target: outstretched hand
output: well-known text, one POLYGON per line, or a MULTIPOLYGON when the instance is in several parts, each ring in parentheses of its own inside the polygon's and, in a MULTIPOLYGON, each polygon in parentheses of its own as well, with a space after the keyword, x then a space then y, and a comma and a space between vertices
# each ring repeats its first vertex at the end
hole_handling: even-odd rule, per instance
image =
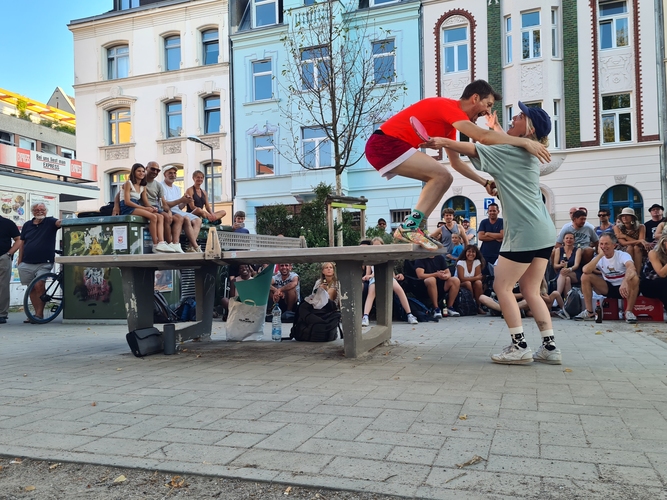
POLYGON ((493 113, 487 114, 486 117, 486 126, 490 129, 498 131, 501 131, 502 129, 499 124, 496 111, 493 111, 493 113))
POLYGON ((538 142, 533 140, 528 139, 524 147, 529 153, 535 156, 539 159, 541 163, 545 164, 551 162, 551 157, 550 153, 545 146, 538 142))

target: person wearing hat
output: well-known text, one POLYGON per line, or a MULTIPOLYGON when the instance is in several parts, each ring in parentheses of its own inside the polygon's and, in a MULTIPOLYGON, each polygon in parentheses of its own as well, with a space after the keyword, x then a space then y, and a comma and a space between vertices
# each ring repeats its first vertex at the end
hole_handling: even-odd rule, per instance
POLYGON ((651 206, 648 210, 651 216, 651 220, 644 223, 646 231, 646 241, 654 245, 657 240, 658 233, 656 231, 659 225, 664 221, 663 216, 664 207, 656 203, 651 206))
POLYGON ((646 231, 644 225, 639 222, 633 208, 625 207, 620 214, 621 224, 614 227, 614 232, 621 250, 631 255, 638 274, 641 272, 643 261, 647 253, 651 246, 645 239, 646 231))
MULTIPOLYGON (((197 242, 197 237, 202 224, 202 219, 194 214, 182 210, 193 198, 187 194, 182 195, 180 188, 174 185, 174 181, 176 180, 178 167, 175 165, 169 165, 163 168, 164 179, 163 184, 166 202, 175 218, 178 222, 182 222, 182 228, 189 242, 189 247, 187 251, 193 253, 201 253, 202 251, 197 242)), ((172 228, 173 236, 180 238, 180 228, 172 228)))
MULTIPOLYGON (((556 238, 556 229, 543 201, 539 183, 540 169, 538 160, 523 149, 507 145, 487 145, 436 138, 432 146, 449 148, 469 157, 474 167, 491 175, 494 179, 504 213, 504 234, 498 262, 494 269, 494 289, 512 340, 511 344, 500 353, 491 356, 492 361, 501 364, 524 364, 536 361, 552 364, 562 364, 561 351, 556 348, 550 312, 540 293, 540 288, 556 238), (542 344, 535 353, 531 352, 524 337, 521 314, 512 290, 518 281, 523 297, 527 302, 542 336, 542 344)), ((546 146, 551 128, 551 118, 542 108, 528 107, 519 101, 520 114, 514 116, 507 134, 516 137, 527 138, 546 146)))
POLYGON ((463 218, 462 225, 469 244, 472 245, 477 245, 477 233, 475 228, 470 227, 470 220, 467 218, 463 218))

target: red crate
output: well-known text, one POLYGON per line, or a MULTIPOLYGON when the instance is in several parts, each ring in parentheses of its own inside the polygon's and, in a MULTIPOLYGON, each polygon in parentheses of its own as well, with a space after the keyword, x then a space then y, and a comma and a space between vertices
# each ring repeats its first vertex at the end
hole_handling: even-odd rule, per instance
POLYGON ((605 297, 601 304, 603 312, 603 320, 619 320, 619 299, 610 299, 605 297))
MULTIPOLYGON (((637 317, 639 319, 654 321, 663 321, 663 305, 661 301, 657 299, 648 298, 643 296, 638 296, 634 307, 633 312, 637 317)), ((625 311, 627 308, 627 301, 624 299, 623 305, 625 311)))

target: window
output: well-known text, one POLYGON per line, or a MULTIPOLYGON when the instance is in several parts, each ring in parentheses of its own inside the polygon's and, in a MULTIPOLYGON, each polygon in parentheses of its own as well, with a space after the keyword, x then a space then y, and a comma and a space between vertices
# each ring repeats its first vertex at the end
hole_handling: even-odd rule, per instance
POLYGON ((319 89, 327 85, 329 77, 329 71, 328 71, 330 59, 329 49, 324 46, 303 49, 301 54, 302 68, 302 85, 304 90, 313 89, 319 89))
POLYGON ((123 184, 129 179, 130 173, 128 170, 123 172, 116 172, 109 174, 109 182, 110 190, 109 195, 110 195, 109 199, 114 201, 116 194, 121 192, 123 184))
POLYGON ((139 7, 140 5, 140 0, 120 0, 120 10, 126 10, 132 8, 139 7))
POLYGON ((394 229, 398 227, 407 217, 411 215, 411 209, 394 209, 390 211, 391 228, 394 229))
POLYGON ((166 126, 167 124, 166 137, 168 138, 180 136, 182 131, 182 103, 179 101, 175 101, 166 103, 166 126))
POLYGON ((214 201, 218 203, 222 202, 222 167, 220 162, 213 162, 213 169, 211 169, 211 163, 209 162, 202 165, 205 173, 205 189, 209 197, 209 201, 214 201), (212 183, 214 190, 211 189, 212 183))
POLYGON ((8 145, 13 146, 13 134, 4 131, 0 131, 0 144, 4 144, 8 145))
POLYGON ((109 112, 109 144, 112 145, 129 143, 132 134, 130 108, 120 108, 119 109, 113 110, 109 112))
POLYGON ((41 142, 41 151, 42 153, 53 154, 57 154, 57 147, 54 145, 45 142, 41 142))
POLYGON ((514 116, 513 111, 513 106, 507 106, 506 109, 507 123, 508 125, 512 123, 512 120, 514 116))
POLYGON ((560 100, 554 100, 553 104, 552 127, 553 134, 554 140, 554 148, 560 148, 561 146, 560 133, 561 135, 560 126, 560 100))
POLYGON ((555 8, 551 10, 551 32, 552 54, 552 58, 558 58, 560 53, 559 48, 559 44, 560 36, 559 38, 558 15, 558 9, 555 8))
POLYGON ((371 6, 384 5, 384 4, 395 3, 399 1, 400 0, 370 0, 370 2, 371 6))
POLYGON ((521 14, 522 22, 522 59, 528 59, 541 57, 541 39, 539 26, 540 26, 540 11, 535 11, 521 14))
POLYGON ((220 96, 212 96, 204 99, 204 134, 210 134, 219 133, 220 131, 221 120, 220 109, 220 96))
POLYGON ((376 84, 384 84, 393 82, 396 78, 395 65, 395 44, 394 40, 384 40, 382 41, 377 41, 372 43, 372 47, 374 67, 374 79, 376 84))
POLYGON ((603 143, 614 143, 632 141, 630 100, 630 94, 617 94, 602 97, 602 135, 603 143))
POLYGON ((19 139, 19 148, 30 150, 36 150, 36 141, 32 139, 21 137, 19 139))
POLYGON ((271 175, 275 174, 275 149, 273 143, 273 135, 264 135, 262 136, 256 136, 253 138, 255 167, 255 176, 267 175, 271 175))
POLYGON ((76 159, 76 152, 73 150, 61 147, 61 156, 62 156, 69 159, 76 159))
POLYGON ((600 33, 600 49, 610 49, 627 46, 629 42, 629 30, 627 10, 627 6, 625 1, 619 1, 615 2, 610 2, 600 3, 599 9, 600 13, 599 17, 600 33))
POLYGON ((304 0, 304 6, 311 6, 316 4, 315 0, 304 0))
POLYGON ((278 23, 278 0, 254 0, 254 27, 273 25, 278 23))
POLYGON ((512 53, 512 20, 510 15, 505 18, 505 60, 506 64, 510 64, 513 60, 512 53))
POLYGON ((181 51, 180 36, 171 36, 166 38, 165 39, 165 71, 172 71, 180 69, 181 51))
POLYGON ((327 137, 326 132, 322 127, 302 128, 304 164, 307 168, 313 169, 330 166, 332 157, 331 144, 327 137))
POLYGON ((450 73, 468 70, 468 26, 457 27, 444 30, 444 40, 443 44, 444 56, 444 73, 450 73))
POLYGON ((477 217, 476 206, 472 200, 463 196, 454 196, 446 201, 441 208, 441 212, 446 208, 452 208, 455 212, 454 217, 457 222, 460 223, 465 219, 470 220, 470 227, 475 228, 477 227, 477 217))
POLYGON ((107 78, 110 80, 122 78, 127 78, 129 73, 129 47, 126 45, 120 45, 107 49, 107 78))
POLYGON ((253 79, 252 77, 253 85, 253 101, 257 101, 271 99, 273 94, 272 89, 272 82, 273 78, 272 71, 272 64, 271 60, 267 60, 263 61, 257 61, 252 63, 253 79))
POLYGON ((219 51, 219 35, 217 29, 213 29, 202 32, 202 55, 203 65, 210 65, 218 63, 219 51))

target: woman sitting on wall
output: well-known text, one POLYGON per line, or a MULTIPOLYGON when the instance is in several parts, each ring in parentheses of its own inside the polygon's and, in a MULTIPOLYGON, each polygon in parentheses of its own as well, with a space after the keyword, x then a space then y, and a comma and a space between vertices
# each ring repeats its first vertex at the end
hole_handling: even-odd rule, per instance
POLYGON ((204 173, 198 170, 196 170, 193 174, 194 185, 190 187, 186 190, 186 195, 190 195, 192 197, 192 201, 187 205, 187 211, 199 216, 206 221, 213 223, 221 220, 226 214, 226 210, 220 210, 213 212, 209 203, 206 191, 204 191, 201 187, 204 181, 204 173))

